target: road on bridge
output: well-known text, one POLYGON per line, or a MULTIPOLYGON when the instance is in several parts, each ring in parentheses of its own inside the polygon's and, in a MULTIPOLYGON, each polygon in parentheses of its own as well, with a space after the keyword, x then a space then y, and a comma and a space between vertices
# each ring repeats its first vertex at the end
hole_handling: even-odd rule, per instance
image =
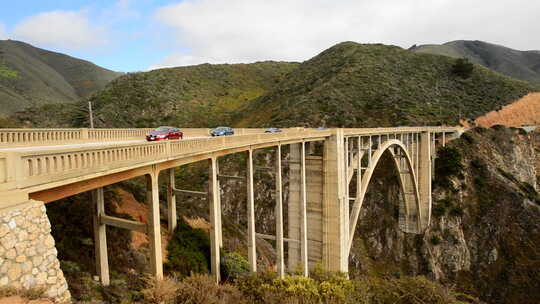
MULTIPOLYGON (((0 152, 20 152, 43 151, 48 151, 57 149, 74 148, 95 147, 115 145, 130 144, 139 144, 147 142, 144 138, 140 140, 114 141, 96 142, 85 143, 69 144, 61 144, 46 146, 30 146, 8 147, 4 147, 0 148, 0 152)), ((211 136, 192 136, 190 137, 185 137, 181 140, 189 140, 205 138, 211 138, 211 136)))

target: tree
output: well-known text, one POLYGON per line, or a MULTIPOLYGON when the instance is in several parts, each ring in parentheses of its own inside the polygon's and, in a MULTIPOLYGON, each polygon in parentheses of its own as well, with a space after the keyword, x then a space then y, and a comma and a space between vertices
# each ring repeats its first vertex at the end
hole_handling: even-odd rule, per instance
POLYGON ((468 59, 464 58, 460 58, 458 59, 457 59, 452 67, 452 72, 456 75, 461 77, 465 79, 469 78, 471 76, 474 69, 474 66, 468 59))

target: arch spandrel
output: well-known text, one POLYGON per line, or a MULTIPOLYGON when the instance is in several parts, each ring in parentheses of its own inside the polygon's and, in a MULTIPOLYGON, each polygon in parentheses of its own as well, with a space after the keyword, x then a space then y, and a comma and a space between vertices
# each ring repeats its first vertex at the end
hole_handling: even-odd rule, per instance
POLYGON ((371 159, 371 163, 362 175, 361 183, 361 187, 353 206, 350 217, 349 238, 348 247, 350 251, 360 212, 366 193, 374 172, 381 158, 385 152, 390 153, 397 171, 400 175, 398 180, 400 185, 403 199, 399 209, 400 210, 399 225, 404 232, 413 233, 420 233, 422 226, 420 222, 422 217, 420 213, 420 201, 416 175, 411 157, 408 152, 406 146, 399 140, 393 138, 382 143, 372 154, 371 159))

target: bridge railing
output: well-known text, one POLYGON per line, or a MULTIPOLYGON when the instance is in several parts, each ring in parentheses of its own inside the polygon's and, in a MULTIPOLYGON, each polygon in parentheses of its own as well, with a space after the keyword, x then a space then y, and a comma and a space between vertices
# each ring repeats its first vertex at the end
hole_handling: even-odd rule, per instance
MULTIPOLYGON (((0 129, 0 148, 22 146, 54 145, 71 144, 90 142, 122 141, 133 140, 143 140, 146 134, 152 130, 151 128, 101 129, 92 129, 84 128, 76 129, 0 129)), ((184 133, 184 137, 202 137, 209 136, 211 128, 180 128, 184 133)), ((264 129, 258 129, 236 128, 235 135, 242 135, 264 133, 264 129)))
MULTIPOLYGON (((142 165, 156 163, 195 154, 208 154, 216 151, 232 149, 239 147, 271 145, 276 142, 290 142, 322 138, 330 136, 334 130, 290 129, 283 132, 270 134, 259 133, 246 135, 159 142, 149 142, 114 144, 96 146, 60 147, 53 149, 41 149, 6 152, 0 152, 0 192, 12 189, 21 189, 68 179, 84 177, 88 178, 102 172, 111 172, 111 170, 136 168, 142 165)), ((360 135, 373 134, 377 132, 384 134, 389 133, 410 132, 426 130, 426 128, 414 128, 388 129, 349 129, 344 133, 360 135)), ((455 132, 451 127, 443 129, 429 129, 433 132, 455 132)), ((134 133, 121 134, 115 136, 133 136, 134 133)), ((103 137, 113 135, 103 134, 103 137)))
POLYGON ((0 152, 0 191, 10 189, 19 188, 19 189, 65 179, 89 175, 118 168, 128 168, 144 163, 154 163, 196 153, 208 153, 215 151, 253 145, 269 143, 286 140, 298 140, 329 136, 330 131, 323 132, 313 131, 290 131, 273 134, 257 134, 172 141, 114 144, 96 147, 92 146, 49 149, 37 149, 33 151, 23 150, 19 152, 0 152))

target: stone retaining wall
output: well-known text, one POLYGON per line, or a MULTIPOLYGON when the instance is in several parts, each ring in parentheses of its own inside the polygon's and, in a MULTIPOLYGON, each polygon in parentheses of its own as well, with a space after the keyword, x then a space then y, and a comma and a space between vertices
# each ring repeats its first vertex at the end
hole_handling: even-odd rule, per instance
POLYGON ((46 295, 61 301, 70 301, 70 295, 67 284, 60 266, 54 240, 50 233, 51 228, 44 203, 32 200, 16 209, 0 210, 0 287, 8 286, 18 288, 45 287, 46 295))

